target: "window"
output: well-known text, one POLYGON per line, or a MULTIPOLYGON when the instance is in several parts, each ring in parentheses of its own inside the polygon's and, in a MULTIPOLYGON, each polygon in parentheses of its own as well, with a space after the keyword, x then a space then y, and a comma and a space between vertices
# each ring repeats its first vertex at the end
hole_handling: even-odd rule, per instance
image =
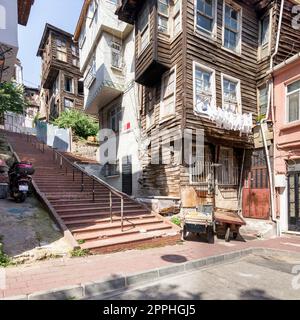
POLYGON ((84 82, 86 87, 89 88, 90 88, 96 78, 96 57, 94 54, 89 63, 89 68, 86 75, 84 82))
POLYGON ((287 86, 287 113, 287 122, 292 122, 300 120, 300 80, 299 80, 295 82, 294 82, 287 86))
POLYGON ((82 80, 78 80, 78 94, 80 95, 84 95, 84 84, 82 80))
POLYGON ((241 107, 241 98, 240 85, 240 81, 234 78, 228 76, 222 75, 222 83, 223 105, 223 109, 229 111, 233 113, 240 113, 242 112, 241 107))
POLYGON ((156 89, 154 88, 147 88, 147 90, 145 93, 145 103, 146 121, 146 129, 149 129, 154 125, 155 121, 154 102, 156 93, 156 89))
POLYGON ((241 51, 241 8, 237 9, 237 8, 225 3, 224 2, 223 25, 224 31, 223 38, 223 46, 228 49, 235 52, 240 53, 241 51))
POLYGON ((260 37, 259 35, 260 42, 260 46, 259 51, 260 49, 259 58, 261 59, 269 55, 270 51, 270 23, 271 15, 267 14, 264 18, 260 20, 260 27, 259 25, 260 33, 260 37))
POLYGON ((109 113, 109 121, 110 129, 114 131, 115 133, 119 133, 120 131, 121 126, 122 122, 122 109, 119 107, 114 107, 109 113))
POLYGON ((86 21, 84 21, 83 24, 79 39, 79 48, 82 49, 86 39, 86 21))
POLYGON ((211 109, 215 106, 215 71, 211 69, 201 65, 197 63, 194 63, 194 99, 195 111, 200 114, 209 114, 211 109))
POLYGON ((175 0, 173 10, 173 29, 172 34, 173 32, 173 37, 175 36, 181 31, 182 27, 182 23, 181 8, 181 0, 175 0))
POLYGON ((66 41, 67 40, 58 38, 57 40, 56 38, 57 54, 57 59, 61 61, 67 62, 67 46, 66 41))
POLYGON ((268 86, 266 85, 259 89, 259 115, 266 115, 268 106, 268 86))
POLYGON ((111 55, 112 53, 111 60, 111 65, 116 68, 122 68, 122 49, 120 44, 116 42, 113 41, 111 44, 111 55))
POLYGON ((90 25, 92 24, 95 18, 97 18, 98 8, 98 4, 96 0, 91 0, 90 3, 88 10, 88 19, 90 19, 90 25))
POLYGON ((120 174, 120 172, 119 159, 117 159, 115 164, 113 164, 107 163, 104 167, 104 176, 107 177, 119 176, 120 174))
POLYGON ((165 33, 168 33, 169 31, 169 0, 158 0, 158 31, 165 33))
POLYGON ((198 30, 203 31, 209 34, 211 34, 215 33, 216 29, 216 15, 217 9, 216 0, 196 0, 196 26, 198 30))
POLYGON ((161 97, 160 114, 160 118, 162 119, 169 116, 174 114, 175 113, 176 91, 176 70, 175 68, 171 69, 173 70, 166 72, 162 78, 161 97))
POLYGON ((150 41, 149 19, 149 9, 147 6, 142 12, 138 22, 139 34, 139 54, 146 48, 150 41))
POLYGON ((74 106, 74 100, 73 100, 66 98, 64 100, 64 107, 67 108, 73 108, 74 106))
POLYGON ((71 77, 65 76, 65 91, 72 93, 73 93, 73 79, 71 77))

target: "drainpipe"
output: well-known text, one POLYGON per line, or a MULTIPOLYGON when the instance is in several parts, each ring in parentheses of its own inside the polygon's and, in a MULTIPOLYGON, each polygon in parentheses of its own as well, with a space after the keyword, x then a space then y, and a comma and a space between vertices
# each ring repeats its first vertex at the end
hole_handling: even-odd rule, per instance
MULTIPOLYGON (((274 103, 273 99, 273 95, 274 87, 273 78, 269 80, 268 102, 268 106, 265 118, 261 120, 261 124, 260 122, 262 136, 265 149, 269 179, 271 198, 271 215, 272 221, 276 223, 277 231, 277 236, 281 236, 280 221, 281 220, 277 219, 275 205, 275 195, 274 178, 272 170, 271 165, 268 147, 265 135, 265 129, 267 129, 267 117, 272 109, 272 120, 274 120, 273 115, 274 103)), ((275 50, 271 57, 270 62, 270 71, 273 69, 274 59, 278 52, 280 39, 282 22, 283 16, 284 4, 284 0, 281 0, 280 12, 278 26, 275 50)))

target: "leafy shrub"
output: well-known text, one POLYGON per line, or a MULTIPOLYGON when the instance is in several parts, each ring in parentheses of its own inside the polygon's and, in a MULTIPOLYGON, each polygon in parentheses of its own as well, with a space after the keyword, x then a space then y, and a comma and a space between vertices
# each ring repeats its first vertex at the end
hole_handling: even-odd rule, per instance
POLYGON ((178 216, 174 216, 173 218, 172 216, 171 222, 176 225, 179 226, 181 226, 181 221, 179 217, 178 216))
POLYGON ((12 262, 10 258, 5 254, 4 253, 2 248, 2 244, 0 242, 0 267, 6 267, 12 264, 12 262))
POLYGON ((73 132, 76 136, 81 137, 85 139, 90 136, 96 136, 99 130, 99 124, 93 118, 82 112, 78 110, 72 109, 74 110, 67 110, 62 113, 53 123, 55 125, 61 128, 71 128, 73 132))

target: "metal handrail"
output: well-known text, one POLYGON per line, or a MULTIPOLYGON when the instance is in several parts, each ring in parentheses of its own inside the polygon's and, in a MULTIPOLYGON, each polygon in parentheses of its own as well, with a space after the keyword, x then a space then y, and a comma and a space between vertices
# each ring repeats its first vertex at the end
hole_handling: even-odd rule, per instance
MULTIPOLYGON (((127 196, 119 192, 109 185, 97 178, 83 170, 78 164, 71 161, 57 150, 55 148, 48 146, 53 152, 53 160, 55 164, 59 157, 59 163, 60 169, 63 169, 64 163, 65 162, 71 166, 73 170, 73 181, 75 181, 75 173, 74 168, 81 173, 81 192, 85 191, 84 190, 84 176, 85 176, 92 180, 92 187, 93 201, 95 201, 95 182, 96 182, 104 186, 109 191, 110 205, 110 219, 111 223, 113 222, 112 207, 112 196, 113 194, 121 199, 121 230, 123 233, 124 227, 124 197, 127 196)), ((46 150, 44 149, 45 143, 41 142, 36 138, 35 146, 40 150, 36 145, 42 143, 44 152, 46 150)), ((27 135, 27 141, 30 141, 30 135, 27 135)), ((68 175, 68 169, 65 165, 66 173, 68 175)))

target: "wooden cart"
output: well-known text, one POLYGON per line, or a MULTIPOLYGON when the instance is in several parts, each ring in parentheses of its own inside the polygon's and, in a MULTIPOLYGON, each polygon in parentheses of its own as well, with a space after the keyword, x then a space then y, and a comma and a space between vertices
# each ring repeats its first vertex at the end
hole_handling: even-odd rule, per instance
POLYGON ((231 238, 231 233, 234 240, 238 237, 240 227, 246 225, 246 223, 244 219, 236 212, 217 209, 215 212, 214 216, 215 220, 216 232, 218 236, 224 236, 226 242, 229 242, 231 238))

